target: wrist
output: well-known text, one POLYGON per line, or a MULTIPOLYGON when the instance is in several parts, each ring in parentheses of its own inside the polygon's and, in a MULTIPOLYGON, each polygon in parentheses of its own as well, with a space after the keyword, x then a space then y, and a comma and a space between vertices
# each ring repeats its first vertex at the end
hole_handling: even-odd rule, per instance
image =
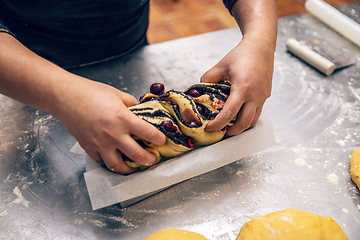
POLYGON ((58 118, 61 118, 61 116, 65 116, 65 112, 76 106, 73 105, 80 105, 84 104, 82 100, 82 95, 86 90, 81 88, 81 83, 83 80, 83 78, 67 71, 62 69, 57 69, 59 70, 56 79, 53 79, 54 83, 52 88, 49 92, 48 99, 49 100, 45 106, 45 111, 46 111, 58 118))
POLYGON ((260 50, 260 49, 265 52, 272 53, 274 53, 276 49, 276 38, 272 38, 262 33, 255 32, 251 32, 243 35, 243 37, 241 41, 245 41, 248 42, 260 50))
MULTIPOLYGON (((232 9, 233 15, 237 22, 240 28, 243 35, 243 39, 252 39, 260 44, 264 44, 274 51, 275 51, 277 36, 277 26, 276 1, 272 0, 253 0, 251 1, 236 1, 232 9)), ((262 45, 256 45, 260 47, 262 45)))

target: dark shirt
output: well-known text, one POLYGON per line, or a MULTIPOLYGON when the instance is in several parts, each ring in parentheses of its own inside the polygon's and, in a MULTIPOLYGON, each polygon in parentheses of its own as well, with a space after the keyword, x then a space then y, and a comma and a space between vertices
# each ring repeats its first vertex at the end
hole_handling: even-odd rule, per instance
MULTIPOLYGON (((62 67, 69 68, 83 65, 104 60, 113 57, 124 55, 146 44, 147 44, 146 35, 148 24, 149 4, 149 0, 0 0, 0 31, 7 32, 12 32, 16 38, 32 51, 62 67)), ((231 13, 232 6, 236 0, 222 0, 231 13)))
POLYGON ((223 0, 223 2, 226 7, 232 16, 232 12, 231 12, 233 4, 237 1, 235 0, 223 0))
POLYGON ((17 38, 21 42, 27 47, 41 56, 63 67, 67 67, 76 66, 101 60, 114 56, 123 55, 137 48, 146 44, 146 33, 148 24, 149 0, 0 0, 0 20, 17 38))

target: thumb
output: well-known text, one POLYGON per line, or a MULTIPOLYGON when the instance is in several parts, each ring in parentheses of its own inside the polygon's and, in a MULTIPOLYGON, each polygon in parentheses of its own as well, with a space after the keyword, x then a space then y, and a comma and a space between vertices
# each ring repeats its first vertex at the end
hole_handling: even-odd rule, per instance
POLYGON ((203 74, 200 79, 200 82, 209 83, 216 83, 220 81, 221 80, 226 79, 226 77, 223 71, 221 71, 219 67, 214 66, 203 74))

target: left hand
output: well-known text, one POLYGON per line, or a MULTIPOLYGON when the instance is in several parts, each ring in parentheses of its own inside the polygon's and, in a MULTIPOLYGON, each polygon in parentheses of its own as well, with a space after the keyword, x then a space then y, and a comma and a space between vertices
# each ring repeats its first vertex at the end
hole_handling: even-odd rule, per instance
POLYGON ((237 122, 227 130, 227 135, 235 135, 242 132, 251 126, 255 125, 260 115, 266 99, 270 97, 271 93, 273 71, 274 65, 274 52, 273 48, 269 47, 269 39, 261 35, 251 34, 253 35, 245 35, 239 44, 233 49, 213 67, 204 74, 201 78, 201 82, 207 82, 216 83, 225 78, 231 85, 231 91, 229 97, 222 110, 215 119, 209 122, 206 129, 208 131, 217 131, 224 127, 237 115, 237 122))

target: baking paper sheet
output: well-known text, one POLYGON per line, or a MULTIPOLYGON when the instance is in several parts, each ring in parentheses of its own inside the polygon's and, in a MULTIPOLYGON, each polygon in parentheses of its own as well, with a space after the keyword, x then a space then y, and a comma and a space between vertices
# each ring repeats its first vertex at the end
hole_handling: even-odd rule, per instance
MULTIPOLYGON (((266 113, 262 113, 256 125, 252 128, 236 136, 231 137, 209 146, 199 148, 156 165, 144 171, 125 176, 110 171, 94 161, 86 154, 86 171, 84 175, 93 210, 120 203, 121 207, 125 207, 131 205, 178 183, 221 167, 272 146, 275 142, 274 132, 271 122, 266 113)), ((75 158, 77 154, 85 154, 84 150, 77 143, 70 151, 75 158)))

